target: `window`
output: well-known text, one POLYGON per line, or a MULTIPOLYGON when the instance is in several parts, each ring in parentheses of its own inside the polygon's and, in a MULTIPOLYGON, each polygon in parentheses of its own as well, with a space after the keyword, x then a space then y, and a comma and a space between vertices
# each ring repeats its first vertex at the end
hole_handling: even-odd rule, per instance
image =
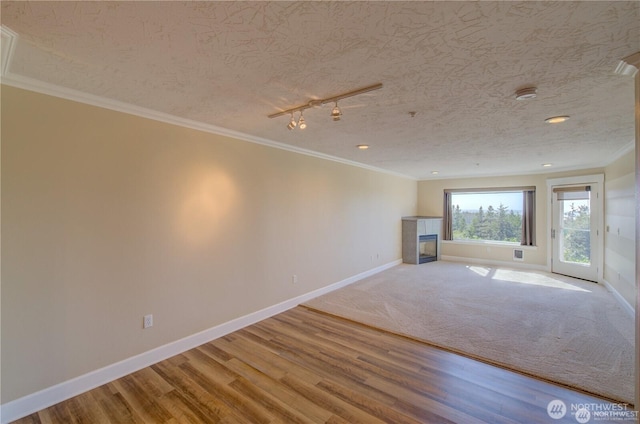
POLYGON ((534 229, 535 188, 531 187, 521 188, 450 190, 445 190, 444 240, 474 240, 516 243, 523 245, 534 245, 535 227, 534 229))

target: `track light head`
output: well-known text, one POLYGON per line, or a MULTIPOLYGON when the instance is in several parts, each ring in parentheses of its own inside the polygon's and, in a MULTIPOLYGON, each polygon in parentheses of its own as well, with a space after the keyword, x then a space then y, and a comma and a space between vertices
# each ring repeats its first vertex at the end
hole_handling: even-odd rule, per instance
POLYGON ((287 126, 288 129, 290 130, 294 129, 297 125, 297 124, 294 118, 293 113, 291 115, 291 119, 288 125, 287 126))
POLYGON ((302 130, 306 128, 306 122, 302 114, 302 110, 300 116, 298 123, 298 127, 302 130))
POLYGON ((338 105, 337 101, 335 102, 335 106, 333 109, 331 113, 331 117, 333 118, 333 121, 339 121, 341 118, 342 113, 338 105))

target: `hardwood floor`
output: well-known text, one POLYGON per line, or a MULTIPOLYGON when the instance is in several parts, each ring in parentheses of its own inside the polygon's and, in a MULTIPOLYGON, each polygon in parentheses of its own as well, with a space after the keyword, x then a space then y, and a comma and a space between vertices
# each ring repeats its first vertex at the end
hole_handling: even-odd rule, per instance
POLYGON ((550 401, 560 399, 569 409, 571 404, 603 403, 603 400, 454 354, 415 341, 300 307, 297 307, 117 380, 17 421, 23 423, 358 423, 577 423, 570 411, 561 419, 551 419, 546 409, 550 401))

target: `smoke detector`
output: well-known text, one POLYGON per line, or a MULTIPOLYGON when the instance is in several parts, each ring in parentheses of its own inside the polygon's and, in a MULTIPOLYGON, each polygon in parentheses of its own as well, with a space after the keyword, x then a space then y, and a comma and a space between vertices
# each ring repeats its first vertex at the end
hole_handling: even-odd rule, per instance
POLYGON ((524 88, 517 90, 515 94, 516 100, 529 100, 535 98, 537 89, 536 87, 526 87, 528 88, 524 88))

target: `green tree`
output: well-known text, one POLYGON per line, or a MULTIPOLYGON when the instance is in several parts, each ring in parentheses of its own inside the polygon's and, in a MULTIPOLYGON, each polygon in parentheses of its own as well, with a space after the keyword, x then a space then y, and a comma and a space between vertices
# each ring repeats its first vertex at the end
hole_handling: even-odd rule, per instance
POLYGON ((521 240, 522 234, 522 216, 519 214, 517 214, 513 211, 511 211, 508 216, 506 228, 507 230, 507 240, 517 242, 521 240))
POLYGON ((458 205, 452 208, 453 212, 453 232, 454 239, 507 241, 512 242, 519 242, 521 238, 522 219, 521 215, 513 211, 509 211, 508 207, 501 203, 496 210, 491 204, 485 210, 481 205, 477 212, 466 211, 462 211, 458 205))
POLYGON ((482 239, 489 240, 500 240, 498 237, 498 229, 499 227, 498 216, 495 210, 492 205, 488 205, 487 212, 486 211, 484 224, 482 230, 482 239))
POLYGON ((569 211, 564 214, 563 221, 563 250, 564 260, 569 262, 586 263, 590 263, 590 213, 588 205, 582 205, 576 206, 572 203, 569 211))
POLYGON ((483 228, 485 223, 484 211, 481 205, 478 212, 474 217, 471 222, 471 223, 467 232, 469 239, 482 239, 483 228))
POLYGON ((453 211, 453 223, 454 239, 466 238, 466 233, 467 225, 465 217, 460 208, 459 205, 456 205, 453 211))
POLYGON ((510 239, 509 229, 509 225, 507 211, 508 213, 508 208, 501 203, 498 208, 498 218, 497 233, 496 235, 498 240, 502 240, 506 241, 510 239))

